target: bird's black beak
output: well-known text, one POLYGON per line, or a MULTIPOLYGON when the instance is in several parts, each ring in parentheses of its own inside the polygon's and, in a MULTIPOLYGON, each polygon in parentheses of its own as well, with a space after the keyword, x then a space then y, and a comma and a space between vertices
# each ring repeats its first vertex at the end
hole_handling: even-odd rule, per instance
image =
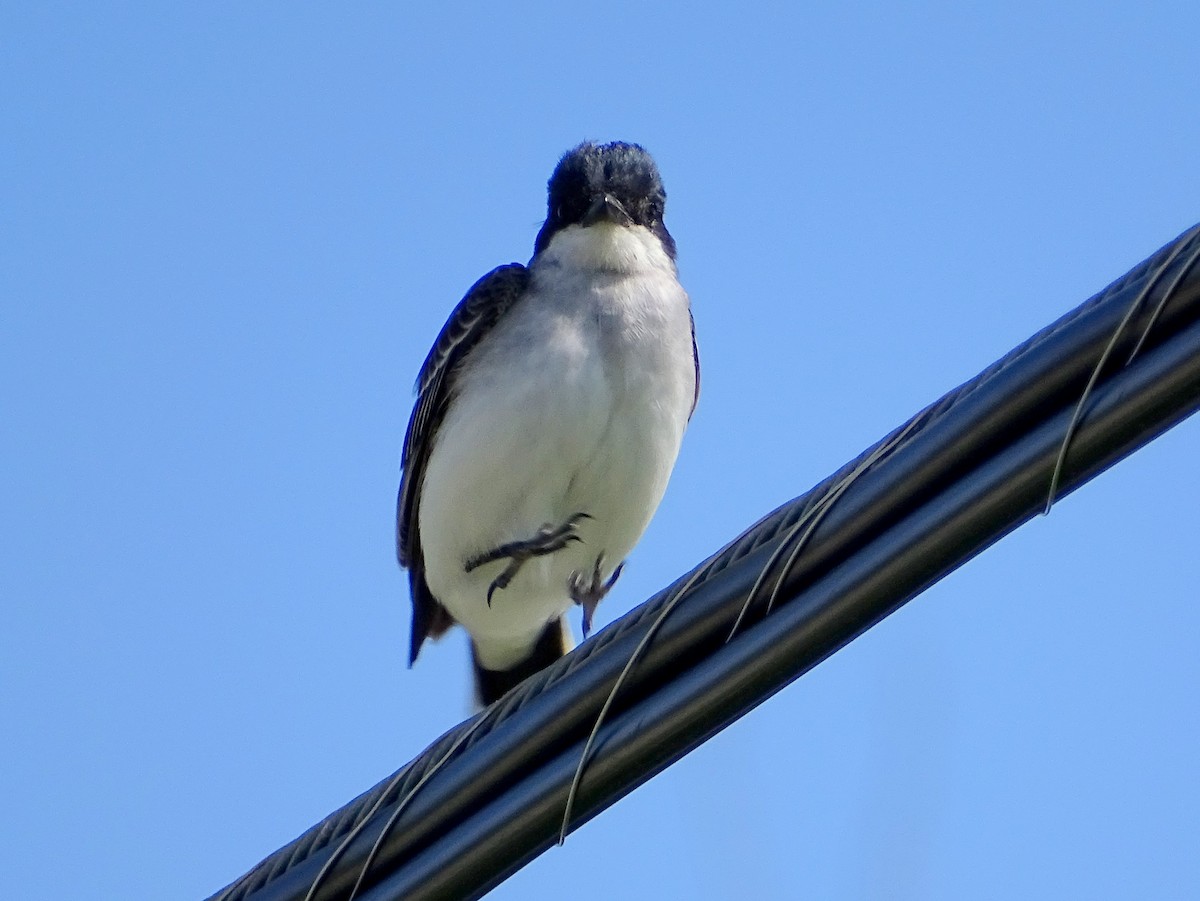
POLYGON ((596 198, 592 203, 582 221, 583 226, 587 227, 600 222, 607 222, 618 225, 632 225, 632 219, 621 203, 613 197, 606 193, 596 198))

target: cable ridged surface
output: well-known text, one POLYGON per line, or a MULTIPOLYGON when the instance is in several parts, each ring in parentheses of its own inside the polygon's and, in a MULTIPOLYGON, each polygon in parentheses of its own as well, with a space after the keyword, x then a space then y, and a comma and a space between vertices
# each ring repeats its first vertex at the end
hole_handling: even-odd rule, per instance
MULTIPOLYGON (((743 640, 747 648, 799 593, 854 561, 854 555, 891 534, 1007 455, 1012 458, 1034 434, 1062 425, 1135 299, 1139 301, 1098 384, 1098 393, 1130 376, 1141 360, 1166 360, 1170 341, 1188 341, 1200 317, 1200 279, 1191 263, 1195 231, 1165 248, 916 416, 810 491, 767 515, 704 563, 482 713, 446 733, 403 769, 316 825, 213 898, 225 901, 301 901, 335 848, 357 828, 361 828, 312 896, 323 901, 347 898, 370 849, 398 804, 424 778, 429 777, 381 844, 359 898, 440 897, 474 896, 517 867, 545 843, 522 834, 523 857, 479 876, 472 887, 436 883, 437 868, 417 867, 418 858, 444 866, 472 828, 472 819, 512 803, 550 761, 577 759, 582 743, 632 650, 669 605, 673 608, 621 690, 606 727, 610 745, 623 726, 621 717, 656 694, 702 677, 707 666, 743 640), (786 574, 776 609, 764 621, 765 597, 756 598, 732 643, 724 643, 751 586, 800 523, 836 491, 837 497, 786 574), (1123 363, 1151 323, 1151 328, 1131 367, 1123 363), (1184 275, 1158 314, 1154 311, 1175 277, 1184 275)), ((1185 386, 1175 407, 1139 427, 1150 437, 1196 407, 1185 386)), ((1069 455, 1064 493, 1095 473, 1069 455)), ((582 797, 581 816, 593 815, 610 789, 597 785, 582 797)), ((1009 514, 976 542, 984 548, 1014 526, 1009 514)), ((1117 423, 1109 430, 1128 446, 1128 424, 1117 423)), ((588 768, 603 769, 603 742, 588 768)), ((1085 420, 1081 435, 1095 442, 1085 420)), ((1091 456, 1104 458, 1103 444, 1091 456)), ((815 654, 811 665, 833 648, 815 654)))

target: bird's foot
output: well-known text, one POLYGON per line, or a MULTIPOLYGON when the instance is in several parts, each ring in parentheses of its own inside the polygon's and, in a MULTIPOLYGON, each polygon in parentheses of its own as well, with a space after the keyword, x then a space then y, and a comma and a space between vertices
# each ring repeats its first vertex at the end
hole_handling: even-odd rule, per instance
POLYGON ((575 514, 558 526, 548 523, 542 526, 533 537, 524 540, 509 542, 468 560, 463 568, 468 573, 482 565, 506 559, 510 562, 490 585, 487 594, 487 603, 490 608, 494 592, 508 587, 526 561, 535 557, 547 555, 563 548, 573 541, 583 541, 576 531, 583 520, 592 518, 589 514, 581 512, 575 514))
POLYGON ((615 584, 621 573, 624 563, 619 564, 607 580, 603 579, 601 569, 603 554, 597 557, 595 565, 589 577, 577 571, 572 574, 568 581, 568 589, 571 599, 583 608, 582 630, 585 638, 590 634, 592 617, 597 606, 615 584))

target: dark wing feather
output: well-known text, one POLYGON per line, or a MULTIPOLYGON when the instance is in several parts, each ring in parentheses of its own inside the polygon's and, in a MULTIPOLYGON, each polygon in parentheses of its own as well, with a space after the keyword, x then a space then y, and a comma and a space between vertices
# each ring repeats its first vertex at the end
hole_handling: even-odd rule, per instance
POLYGON ((401 566, 408 569, 413 608, 410 666, 427 636, 437 637, 454 623, 450 615, 431 593, 425 578, 419 528, 418 512, 425 469, 439 426, 454 395, 454 373, 459 364, 524 292, 528 284, 529 274, 525 266, 515 263, 497 268, 476 282, 455 309, 439 334, 420 371, 416 384, 417 398, 407 429, 402 452, 402 474, 397 505, 397 556, 401 566))
POLYGON ((689 414, 689 421, 696 408, 700 394, 700 364, 695 331, 694 317, 689 308, 689 320, 691 328, 691 336, 694 362, 695 382, 693 402, 689 414))

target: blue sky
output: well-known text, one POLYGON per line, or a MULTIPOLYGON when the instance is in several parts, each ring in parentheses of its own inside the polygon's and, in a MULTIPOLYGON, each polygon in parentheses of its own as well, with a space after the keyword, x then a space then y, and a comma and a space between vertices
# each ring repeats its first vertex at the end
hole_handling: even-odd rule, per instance
MULTIPOLYGON (((955 4, 852 4, 821 11, 790 4, 427 4, 92 5, 8 2, 0 12, 4 174, 0 178, 0 548, 1 789, 7 810, 0 859, 7 894, 21 898, 202 898, 406 761, 468 712, 464 642, 449 637, 406 670, 408 590, 392 556, 393 506, 412 379, 445 316, 474 280, 497 263, 527 259, 543 213, 545 180, 560 153, 583 138, 638 140, 658 158, 683 281, 693 297, 705 390, 665 502, 596 621, 615 617, 1199 220, 1194 4, 1011 4, 990 12, 955 4)), ((511 878, 493 898, 1191 898, 1200 895, 1200 730, 1197 723, 1200 553, 1200 421, 1188 421, 1021 529, 511 878)))

